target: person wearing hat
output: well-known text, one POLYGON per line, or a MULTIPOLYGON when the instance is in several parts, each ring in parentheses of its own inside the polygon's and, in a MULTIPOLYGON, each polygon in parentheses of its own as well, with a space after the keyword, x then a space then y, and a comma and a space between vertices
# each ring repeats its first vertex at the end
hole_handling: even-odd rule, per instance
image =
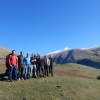
POLYGON ((31 65, 29 53, 27 53, 25 58, 24 59, 25 71, 24 75, 24 79, 30 79, 31 78, 30 75, 31 69, 31 65))

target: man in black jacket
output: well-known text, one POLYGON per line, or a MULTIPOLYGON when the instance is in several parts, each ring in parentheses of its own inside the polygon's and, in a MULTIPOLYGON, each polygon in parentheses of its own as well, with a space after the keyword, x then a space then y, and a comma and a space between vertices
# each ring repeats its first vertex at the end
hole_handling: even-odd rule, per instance
POLYGON ((20 81, 20 78, 23 79, 24 72, 25 70, 24 63, 24 59, 23 52, 20 52, 20 55, 18 57, 18 64, 19 76, 18 75, 20 81))
POLYGON ((50 64, 49 69, 49 73, 51 73, 51 76, 54 76, 53 71, 53 65, 54 61, 51 55, 49 55, 50 64))
POLYGON ((41 78, 44 77, 45 77, 44 72, 43 60, 39 54, 37 56, 37 69, 38 67, 37 72, 41 78))

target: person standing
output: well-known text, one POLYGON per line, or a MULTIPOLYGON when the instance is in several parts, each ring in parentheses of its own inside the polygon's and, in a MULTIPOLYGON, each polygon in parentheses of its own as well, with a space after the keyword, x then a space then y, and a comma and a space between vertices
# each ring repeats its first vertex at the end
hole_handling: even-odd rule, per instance
POLYGON ((12 81, 12 74, 14 70, 14 76, 13 76, 16 81, 17 79, 17 75, 18 63, 18 59, 15 53, 17 52, 14 50, 12 50, 12 52, 9 57, 8 60, 9 66, 10 64, 9 73, 9 78, 11 83, 12 81))
POLYGON ((31 64, 29 54, 27 53, 25 58, 24 61, 25 68, 24 79, 30 79, 31 77, 30 76, 31 68, 31 64))
POLYGON ((36 58, 36 54, 32 54, 31 61, 31 78, 33 76, 35 79, 37 77, 36 68, 36 60, 37 62, 36 58))
POLYGON ((54 76, 53 71, 53 65, 54 61, 51 55, 49 55, 50 64, 49 69, 49 73, 51 73, 51 76, 54 76))
POLYGON ((22 79, 23 79, 24 72, 25 70, 24 63, 24 59, 23 52, 20 52, 20 55, 18 57, 18 64, 19 76, 18 74, 19 80, 22 79))
POLYGON ((49 72, 50 60, 48 59, 46 55, 45 54, 43 61, 44 68, 45 76, 49 77, 49 72))
POLYGON ((45 76, 44 73, 44 71, 43 60, 39 54, 37 57, 38 70, 39 74, 39 75, 41 78, 45 76))

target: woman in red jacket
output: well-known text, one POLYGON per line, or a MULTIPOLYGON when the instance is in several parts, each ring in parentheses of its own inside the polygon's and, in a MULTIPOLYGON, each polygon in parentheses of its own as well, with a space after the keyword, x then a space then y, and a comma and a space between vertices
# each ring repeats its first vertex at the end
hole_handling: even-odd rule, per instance
POLYGON ((15 53, 17 51, 13 50, 12 51, 12 52, 8 59, 8 62, 10 66, 9 72, 9 76, 11 83, 12 81, 12 74, 14 70, 14 79, 17 80, 17 73, 18 63, 18 59, 15 53))

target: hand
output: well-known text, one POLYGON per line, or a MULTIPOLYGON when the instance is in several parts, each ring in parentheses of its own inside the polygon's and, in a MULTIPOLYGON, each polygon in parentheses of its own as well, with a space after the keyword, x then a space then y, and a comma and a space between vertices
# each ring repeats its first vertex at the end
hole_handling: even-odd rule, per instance
POLYGON ((12 66, 11 64, 10 66, 12 66))

